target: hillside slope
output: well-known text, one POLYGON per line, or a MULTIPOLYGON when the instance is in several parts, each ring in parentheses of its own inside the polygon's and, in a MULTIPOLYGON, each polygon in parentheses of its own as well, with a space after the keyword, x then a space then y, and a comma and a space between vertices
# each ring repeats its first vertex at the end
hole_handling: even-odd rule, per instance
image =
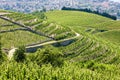
MULTIPOLYGON (((18 13, 14 13, 2 15, 0 21, 0 28, 2 29, 0 32, 1 39, 0 41, 2 45, 0 43, 0 48, 1 46, 3 51, 4 50, 8 49, 8 57, 5 61, 0 64, 0 75, 1 73, 0 79, 3 80, 11 80, 18 79, 22 80, 26 79, 35 80, 78 80, 82 79, 83 80, 120 80, 120 55, 119 38, 120 40, 119 33, 119 21, 114 21, 110 19, 93 14, 85 13, 86 12, 66 11, 52 11, 46 13, 47 17, 46 19, 40 19, 37 15, 18 13), (22 53, 26 56, 23 62, 16 62, 14 53, 19 46, 21 46, 22 45, 29 45, 28 47, 24 46, 26 50, 29 46, 32 51, 34 47, 35 48, 41 48, 34 52, 32 53, 34 54, 26 53, 22 53), (69 44, 65 45, 61 45, 61 44, 65 44, 68 42, 62 42, 62 41, 70 40, 71 41, 69 44), (52 44, 51 43, 57 43, 55 44, 50 45, 52 44), (111 25, 109 24, 114 23, 111 25), (58 65, 63 64, 60 66, 58 65), (12 59, 7 59, 10 58, 12 59)), ((0 56, 0 61, 1 59, 1 54, 0 56)))
POLYGON ((89 13, 77 11, 51 11, 46 13, 48 20, 48 21, 55 22, 59 24, 65 25, 68 26, 73 29, 77 31, 79 29, 83 30, 82 31, 94 34, 98 37, 102 38, 102 37, 97 35, 96 33, 98 33, 105 37, 104 32, 112 34, 117 36, 117 37, 108 37, 107 36, 106 41, 111 41, 111 43, 115 43, 114 41, 118 42, 119 45, 120 41, 120 36, 116 35, 115 31, 116 33, 117 31, 119 35, 120 23, 120 21, 115 21, 101 16, 89 13), (112 38, 113 38, 115 39, 113 40, 112 38), (101 34, 102 32, 103 34, 101 34))

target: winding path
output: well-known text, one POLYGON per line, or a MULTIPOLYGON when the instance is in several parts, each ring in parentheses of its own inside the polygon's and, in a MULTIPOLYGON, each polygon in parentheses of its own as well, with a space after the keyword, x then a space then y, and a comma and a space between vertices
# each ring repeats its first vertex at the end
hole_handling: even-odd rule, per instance
POLYGON ((8 14, 12 14, 11 13, 5 12, 0 12, 0 16, 8 14))
POLYGON ((15 48, 11 49, 8 53, 8 59, 9 57, 10 61, 13 56, 17 48, 15 48))
MULTIPOLYGON (((80 37, 80 34, 76 33, 76 36, 74 37, 69 38, 56 41, 49 41, 44 43, 36 44, 31 46, 27 46, 25 47, 26 49, 38 47, 43 46, 50 44, 59 43, 57 42, 62 42, 74 39, 80 37)), ((8 56, 10 60, 12 58, 14 53, 15 53, 16 49, 17 49, 19 48, 15 48, 11 49, 8 53, 8 56)))

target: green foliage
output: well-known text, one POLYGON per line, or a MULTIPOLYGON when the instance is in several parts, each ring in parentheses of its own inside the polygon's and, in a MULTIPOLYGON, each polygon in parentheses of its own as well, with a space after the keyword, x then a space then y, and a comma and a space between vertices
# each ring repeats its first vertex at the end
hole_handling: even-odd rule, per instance
POLYGON ((26 55, 24 54, 25 52, 25 46, 21 46, 17 49, 16 50, 14 54, 14 60, 18 62, 22 62, 26 59, 26 55))
POLYGON ((33 61, 34 61, 39 65, 47 64, 51 64, 51 65, 56 67, 57 65, 59 67, 63 65, 64 61, 63 59, 63 55, 61 51, 56 48, 55 48, 51 46, 46 46, 42 49, 39 49, 34 55, 30 56, 30 60, 33 61))
POLYGON ((3 61, 3 57, 1 47, 1 42, 0 44, 0 65, 3 61))
POLYGON ((78 63, 79 64, 74 63, 66 62, 63 66, 59 68, 60 67, 53 67, 50 65, 49 64, 40 66, 36 63, 30 62, 25 63, 27 64, 22 63, 10 62, 9 63, 5 62, 4 64, 0 65, 0 75, 1 73, 0 78, 2 80, 15 80, 13 79, 20 80, 119 80, 120 72, 119 68, 120 68, 119 66, 117 66, 113 65, 113 67, 110 65, 106 65, 104 66, 108 66, 112 68, 113 69, 97 69, 97 67, 95 71, 94 71, 90 69, 82 68, 81 69, 81 65, 78 63))
POLYGON ((14 20, 16 22, 24 24, 28 26, 33 26, 34 24, 42 22, 43 20, 37 16, 31 14, 17 13, 13 12, 15 13, 10 14, 6 14, 5 16, 12 20, 14 20))
POLYGON ((57 40, 68 38, 73 37, 71 36, 75 36, 75 32, 72 31, 69 27, 65 27, 60 25, 54 24, 56 23, 52 23, 46 21, 42 22, 39 26, 36 26, 34 30, 39 31, 37 32, 42 32, 49 36, 50 36, 57 40))
POLYGON ((72 27, 77 28, 75 26, 90 27, 89 25, 92 25, 93 23, 93 25, 106 22, 107 20, 107 22, 112 20, 101 16, 89 13, 76 11, 50 11, 45 13, 48 19, 48 21, 56 22, 56 23, 66 26, 70 26, 68 27, 74 28, 72 27))
MULTIPOLYGON (((1 41, 0 44, 0 55, 2 52, 1 45, 1 41)), ((1 40, 1 36, 0 38, 1 40)))
MULTIPOLYGON (((119 21, 117 22, 97 15, 85 13, 83 12, 78 12, 72 11, 74 12, 62 11, 52 11, 54 12, 50 12, 46 13, 49 20, 41 22, 37 17, 30 14, 15 13, 11 14, 5 16, 12 18, 16 21, 20 21, 28 26, 34 26, 33 29, 37 31, 41 31, 51 36, 51 35, 55 36, 56 39, 61 39, 66 38, 66 34, 68 39, 68 37, 70 37, 75 36, 72 30, 73 30, 81 35, 74 41, 74 42, 67 46, 58 47, 56 48, 52 46, 46 46, 39 50, 33 54, 24 54, 25 52, 25 47, 21 47, 17 49, 14 55, 14 57, 15 61, 5 62, 3 62, 0 66, 0 80, 16 80, 14 79, 21 80, 119 80, 120 72, 120 61, 119 56, 120 58, 119 51, 120 53, 119 47, 100 38, 85 32, 86 29, 92 27, 93 30, 111 30, 116 29, 120 29, 119 26, 119 21), (47 23, 49 22, 56 22, 54 23, 47 23), (103 28, 99 27, 101 26, 105 27, 103 28), (111 26, 111 23, 115 23, 113 24, 111 26)), ((5 46, 6 43, 9 47, 13 44, 17 45, 18 46, 23 43, 23 44, 26 43, 39 42, 40 38, 44 39, 43 38, 35 35, 30 34, 32 33, 27 33, 27 31, 14 31, 16 32, 6 33, 2 34, 2 38, 1 41, 5 44, 1 46, 5 46)), ((110 33, 108 33, 106 31, 106 35, 113 34, 112 36, 115 38, 120 38, 118 37, 114 37, 115 35, 119 36, 119 32, 115 31, 110 31, 110 33)), ((8 25, 7 28, 1 28, 4 30, 8 30, 8 25)), ((0 25, 2 26, 6 23, 3 20, 3 24, 0 25)), ((18 26, 16 26, 11 28, 10 29, 14 28, 18 26)), ((7 23, 5 24, 10 24, 11 23, 7 23)), ((105 36, 108 37, 109 39, 109 36, 105 36)), ((116 43, 119 43, 119 39, 118 42, 116 43)), ((113 41, 112 38, 111 41, 113 41)))
POLYGON ((109 65, 95 62, 96 61, 90 60, 92 61, 88 61, 80 63, 82 68, 86 68, 91 70, 94 71, 98 70, 102 71, 105 70, 103 71, 108 70, 113 70, 115 67, 113 65, 109 65))
MULTIPOLYGON (((72 29, 76 31, 81 34, 81 32, 80 30, 82 30, 85 32, 82 32, 83 34, 88 33, 85 31, 90 29, 91 29, 91 33, 92 32, 94 29, 96 33, 100 33, 98 35, 96 34, 97 37, 99 37, 103 38, 103 40, 111 41, 113 43, 117 43, 119 46, 120 39, 119 41, 120 37, 119 35, 118 37, 119 32, 118 31, 120 28, 120 21, 118 20, 119 21, 112 20, 108 18, 107 18, 97 15, 89 13, 76 11, 50 11, 46 13, 45 13, 48 18, 47 20, 52 22, 56 22, 58 24, 66 26, 64 27, 68 26, 72 29), (105 32, 102 32, 102 30, 105 30, 105 32), (99 30, 101 31, 96 31, 99 30)), ((90 36, 92 34, 90 33, 89 33, 90 36)))
POLYGON ((19 31, 21 30, 17 31, 5 33, 2 33, 0 34, 2 38, 1 41, 2 45, 3 43, 2 47, 7 48, 11 48, 11 46, 18 47, 24 45, 32 44, 40 42, 45 40, 49 38, 43 37, 45 36, 40 36, 36 34, 32 33, 28 31, 19 31))
POLYGON ((120 30, 110 30, 112 31, 108 31, 100 34, 95 34, 105 40, 109 41, 119 46, 120 46, 120 35, 119 37, 120 33, 120 30))
MULTIPOLYGON (((1 47, 2 45, 0 41, 0 64, 1 64, 5 61, 7 60, 7 56, 5 55, 6 54, 2 52, 2 48, 1 47)), ((1 39, 1 38, 0 37, 0 39, 1 39)))

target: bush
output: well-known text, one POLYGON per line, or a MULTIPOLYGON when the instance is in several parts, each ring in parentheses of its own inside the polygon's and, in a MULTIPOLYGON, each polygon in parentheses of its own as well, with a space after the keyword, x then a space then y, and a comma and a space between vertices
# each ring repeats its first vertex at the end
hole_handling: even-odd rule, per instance
POLYGON ((61 51, 56 48, 55 48, 51 46, 45 46, 43 49, 39 49, 35 54, 30 57, 30 60, 35 62, 39 65, 42 66, 40 65, 46 64, 50 64, 55 67, 57 67, 58 65, 58 67, 62 66, 64 62, 63 57, 63 55, 61 51))
POLYGON ((15 52, 14 56, 14 60, 18 62, 22 62, 26 59, 26 55, 24 54, 25 52, 25 46, 20 46, 15 52))

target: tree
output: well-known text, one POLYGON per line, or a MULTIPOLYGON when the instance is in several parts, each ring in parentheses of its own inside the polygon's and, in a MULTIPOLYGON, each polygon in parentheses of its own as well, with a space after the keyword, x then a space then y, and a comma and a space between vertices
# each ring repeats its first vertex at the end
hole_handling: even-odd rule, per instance
POLYGON ((35 54, 31 56, 31 61, 33 61, 37 63, 37 64, 41 66, 41 65, 46 64, 50 64, 55 67, 57 67, 58 65, 58 67, 62 66, 64 62, 63 57, 63 55, 61 51, 56 48, 52 46, 46 46, 42 49, 39 49, 35 54))
POLYGON ((18 62, 22 62, 26 59, 26 55, 24 54, 25 52, 25 46, 20 46, 15 52, 14 56, 14 60, 18 62))

